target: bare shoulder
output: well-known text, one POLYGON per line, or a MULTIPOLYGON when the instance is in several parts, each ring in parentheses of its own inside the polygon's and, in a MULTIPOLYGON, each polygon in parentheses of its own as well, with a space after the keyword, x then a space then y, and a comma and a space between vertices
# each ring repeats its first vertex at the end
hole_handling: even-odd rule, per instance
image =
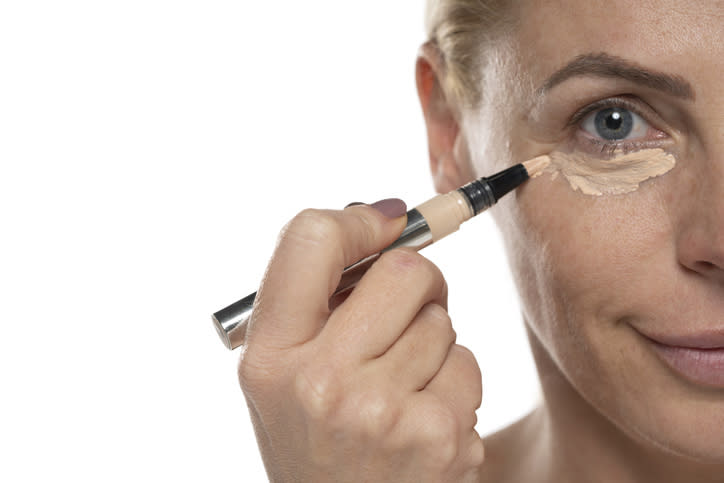
POLYGON ((481 469, 480 483, 501 483, 529 481, 529 476, 535 472, 537 449, 540 443, 541 425, 540 409, 536 409, 525 417, 505 428, 484 438, 485 452, 485 460, 481 469))

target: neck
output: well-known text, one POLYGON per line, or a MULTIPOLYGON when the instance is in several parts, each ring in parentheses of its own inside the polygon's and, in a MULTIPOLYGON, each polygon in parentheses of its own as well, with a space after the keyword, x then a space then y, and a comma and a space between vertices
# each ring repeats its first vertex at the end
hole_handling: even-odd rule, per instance
POLYGON ((535 466, 535 478, 526 481, 573 482, 590 482, 647 483, 721 482, 724 471, 724 465, 705 464, 676 455, 656 447, 651 443, 637 439, 625 433, 592 406, 572 387, 534 335, 529 330, 529 338, 541 381, 544 397, 544 405, 529 418, 528 426, 538 428, 537 441, 529 445, 530 467, 535 466))

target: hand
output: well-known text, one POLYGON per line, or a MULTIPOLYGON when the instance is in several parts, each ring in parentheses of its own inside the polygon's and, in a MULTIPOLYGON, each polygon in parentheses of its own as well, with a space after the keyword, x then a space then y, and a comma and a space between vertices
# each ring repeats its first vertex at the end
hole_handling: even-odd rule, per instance
POLYGON ((474 429, 482 395, 480 371, 472 353, 455 343, 455 336, 447 310, 447 285, 436 265, 409 249, 395 249, 382 255, 345 300, 329 304, 344 267, 385 248, 399 236, 405 224, 403 202, 387 200, 371 206, 353 206, 341 211, 306 210, 295 217, 284 229, 257 296, 239 368, 240 383, 245 394, 268 475, 273 482, 419 482, 476 481, 484 453, 482 441, 474 429))

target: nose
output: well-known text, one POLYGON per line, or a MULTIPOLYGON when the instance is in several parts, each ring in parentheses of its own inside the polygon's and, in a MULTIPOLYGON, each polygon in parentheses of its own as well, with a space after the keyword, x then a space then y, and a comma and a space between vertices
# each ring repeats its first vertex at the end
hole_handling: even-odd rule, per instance
POLYGON ((724 241, 721 236, 716 237, 704 230, 699 230, 695 232, 689 232, 679 240, 679 260, 682 265, 689 270, 705 278, 719 283, 724 284, 724 257, 722 247, 724 241))
POLYGON ((708 280, 724 285, 724 151, 716 162, 707 163, 709 168, 706 173, 701 173, 697 178, 691 180, 695 185, 688 200, 682 201, 688 205, 686 216, 680 220, 680 228, 677 239, 677 255, 680 264, 693 273, 708 280))

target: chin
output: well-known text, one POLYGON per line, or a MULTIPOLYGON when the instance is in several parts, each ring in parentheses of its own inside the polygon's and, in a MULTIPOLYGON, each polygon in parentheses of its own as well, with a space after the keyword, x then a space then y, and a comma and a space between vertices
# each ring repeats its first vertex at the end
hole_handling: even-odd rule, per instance
MULTIPOLYGON (((721 433, 722 421, 708 420, 692 421, 689 417, 678 421, 673 420, 670 428, 639 428, 647 432, 638 432, 637 437, 645 440, 647 444, 658 450, 694 463, 701 463, 715 465, 724 465, 724 438, 721 433), (696 433, 681 427, 690 424, 695 427, 701 427, 702 423, 710 429, 707 431, 696 433)), ((724 407, 720 407, 719 412, 724 411, 724 407)))

